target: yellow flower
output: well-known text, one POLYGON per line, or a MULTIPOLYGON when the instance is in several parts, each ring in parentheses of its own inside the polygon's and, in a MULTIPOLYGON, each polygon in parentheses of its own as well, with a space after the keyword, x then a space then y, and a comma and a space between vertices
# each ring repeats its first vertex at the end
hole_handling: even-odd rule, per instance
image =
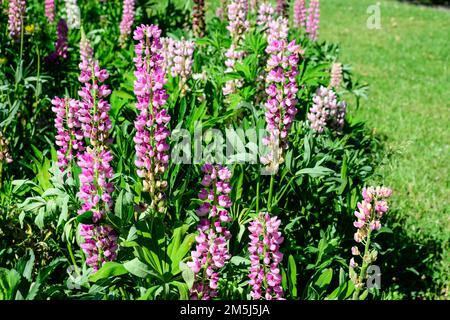
POLYGON ((7 58, 5 57, 0 57, 0 65, 5 64, 7 62, 7 58))
POLYGON ((35 28, 34 24, 30 24, 32 25, 26 25, 25 28, 25 32, 28 34, 32 34, 34 32, 35 28))

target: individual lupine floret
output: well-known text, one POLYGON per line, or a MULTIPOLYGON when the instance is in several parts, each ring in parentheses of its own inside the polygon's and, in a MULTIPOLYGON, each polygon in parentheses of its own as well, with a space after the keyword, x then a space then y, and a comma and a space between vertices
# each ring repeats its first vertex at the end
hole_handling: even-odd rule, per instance
POLYGON ((208 300, 217 296, 218 283, 220 275, 220 271, 231 257, 228 248, 228 242, 231 236, 229 230, 225 227, 231 220, 228 210, 232 204, 229 195, 231 191, 231 186, 229 181, 231 178, 231 172, 228 168, 217 165, 206 164, 201 168, 205 175, 201 182, 203 186, 198 196, 203 202, 196 212, 200 219, 198 227, 198 234, 196 238, 196 248, 191 253, 192 261, 187 263, 195 275, 195 281, 191 291, 191 299, 195 299, 208 300))
POLYGON ((265 116, 266 120, 266 128, 268 135, 263 140, 264 145, 268 146, 269 153, 261 157, 261 162, 272 172, 276 172, 279 165, 284 161, 283 157, 283 153, 288 147, 288 133, 297 112, 297 107, 296 109, 298 88, 296 80, 298 73, 298 66, 300 47, 293 41, 288 43, 286 39, 279 40, 273 35, 268 39, 272 39, 266 49, 266 52, 270 55, 267 61, 266 88, 267 100, 265 104, 266 110, 265 116))
POLYGON ((298 28, 305 28, 306 26, 307 11, 305 3, 305 0, 296 0, 294 4, 294 13, 293 18, 294 26, 298 28))
POLYGON ((168 140, 170 133, 167 127, 171 117, 164 106, 168 98, 166 91, 163 87, 166 82, 163 66, 163 57, 161 53, 162 46, 160 40, 161 30, 155 25, 142 25, 135 30, 133 38, 139 42, 135 47, 136 56, 134 60, 136 65, 134 91, 137 98, 136 108, 140 111, 135 123, 136 133, 134 138, 136 154, 135 164, 137 168, 138 176, 143 179, 143 192, 149 192, 152 199, 150 209, 159 212, 165 212, 165 198, 164 191, 168 184, 163 178, 169 162, 169 148, 168 140))
POLYGON ((93 225, 81 224, 80 229, 80 234, 84 241, 80 246, 83 251, 87 256, 86 263, 88 266, 92 267, 94 271, 98 271, 105 262, 116 260, 117 242, 117 233, 108 225, 93 225))
POLYGON ((251 297, 256 300, 263 299, 270 300, 274 299, 278 300, 283 298, 283 290, 281 284, 282 278, 280 266, 283 256, 279 249, 284 239, 279 230, 281 222, 276 216, 272 217, 267 213, 261 213, 251 221, 248 229, 250 232, 250 239, 249 250, 251 266, 249 271, 249 284, 252 288, 251 297))
POLYGON ((336 89, 338 89, 339 88, 342 81, 342 71, 343 73, 342 64, 340 63, 333 63, 332 65, 331 72, 330 87, 336 89))
MULTIPOLYGON (((80 152, 84 151, 83 134, 81 131, 81 124, 79 120, 79 102, 73 99, 55 97, 52 101, 52 111, 56 114, 55 123, 55 128, 57 129, 56 144, 59 148, 57 151, 58 166, 62 172, 71 165, 73 160, 79 156, 80 152)), ((68 174, 71 175, 71 171, 69 170, 68 174)))
POLYGON ((22 28, 24 25, 25 14, 26 8, 26 0, 10 0, 8 10, 8 27, 9 33, 12 38, 16 40, 20 37, 22 28))
POLYGON ((51 23, 54 21, 55 15, 55 4, 54 0, 45 0, 45 14, 49 22, 51 23))
MULTIPOLYGON (((358 243, 364 243, 364 252, 362 258, 362 264, 359 271, 359 276, 355 271, 359 266, 355 259, 356 258, 351 258, 349 267, 350 273, 350 277, 355 287, 355 291, 353 295, 353 300, 358 300, 360 291, 363 287, 363 282, 367 276, 367 270, 370 264, 377 260, 377 250, 370 250, 370 244, 372 232, 380 229, 382 225, 380 221, 389 208, 387 200, 392 194, 392 190, 390 188, 378 186, 379 187, 373 187, 363 188, 362 194, 363 200, 357 204, 358 210, 354 213, 357 219, 354 224, 358 231, 354 234, 354 240, 358 243)), ((356 257, 361 255, 358 246, 353 246, 351 249, 352 255, 356 257)))
POLYGON ((308 10, 308 15, 306 23, 306 32, 311 40, 315 41, 316 39, 317 41, 320 19, 320 4, 319 0, 311 0, 310 3, 308 10))
POLYGON ((131 29, 134 22, 135 6, 135 0, 124 0, 123 3, 123 8, 122 19, 120 25, 120 35, 119 42, 123 45, 125 44, 127 39, 131 33, 131 29))
MULTIPOLYGON (((0 129, 0 165, 4 163, 11 163, 13 160, 10 154, 9 149, 9 142, 3 134, 3 133, 0 129)), ((1 180, 0 182, 1 184, 1 180)))
POLYGON ((206 28, 205 19, 205 13, 204 0, 194 0, 193 13, 192 19, 194 36, 199 37, 204 37, 205 35, 205 26, 206 28))
POLYGON ((327 126, 336 131, 342 131, 345 122, 346 108, 346 103, 343 101, 338 101, 336 95, 332 89, 331 89, 322 86, 317 89, 316 93, 313 97, 313 106, 309 109, 308 118, 312 130, 321 134, 327 126))
POLYGON ((269 3, 263 3, 259 6, 257 20, 256 24, 264 28, 268 27, 269 22, 273 20, 274 18, 275 10, 273 6, 269 3))
POLYGON ((81 25, 80 9, 77 4, 77 0, 65 0, 65 5, 67 21, 67 24, 70 29, 79 29, 81 25))

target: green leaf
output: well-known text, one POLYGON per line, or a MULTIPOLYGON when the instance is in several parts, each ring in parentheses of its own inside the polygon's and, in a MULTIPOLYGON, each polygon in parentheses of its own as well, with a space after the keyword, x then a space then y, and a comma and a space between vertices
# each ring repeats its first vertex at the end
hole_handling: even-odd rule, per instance
POLYGON ((18 288, 21 278, 20 274, 15 270, 13 269, 9 270, 4 268, 0 268, 0 300, 12 300, 15 296, 16 291, 17 292, 18 288))
POLYGON ((335 172, 331 169, 321 166, 317 166, 313 168, 305 168, 298 171, 297 171, 295 175, 298 176, 305 174, 309 175, 312 177, 319 177, 324 176, 331 173, 333 173, 335 172))
POLYGON ((295 260, 293 256, 291 254, 288 259, 288 270, 290 282, 290 287, 293 298, 296 298, 297 296, 297 270, 295 260))
POLYGON ((195 276, 191 268, 187 266, 187 264, 183 262, 180 262, 179 265, 180 270, 182 270, 182 276, 188 287, 190 289, 192 288, 195 278, 195 276))
POLYGON ((324 288, 330 284, 332 279, 333 272, 331 268, 329 268, 322 272, 322 273, 316 281, 315 284, 317 286, 320 288, 324 288))
POLYGON ((31 282, 32 280, 32 273, 34 265, 35 260, 35 256, 33 250, 30 250, 30 258, 27 262, 23 273, 23 277, 29 281, 31 282))
POLYGON ((91 211, 87 211, 82 214, 77 216, 76 219, 79 223, 86 224, 93 224, 93 212, 91 211))
POLYGON ((89 277, 89 281, 94 282, 111 277, 114 277, 123 275, 128 273, 129 271, 123 264, 115 262, 106 262, 96 273, 90 276, 89 277))
POLYGON ((132 274, 141 278, 145 278, 150 275, 152 275, 160 279, 159 275, 156 274, 151 270, 149 268, 146 264, 142 262, 137 258, 134 259, 123 264, 124 268, 132 274))
POLYGON ((359 296, 359 300, 365 300, 367 297, 369 292, 367 288, 365 291, 364 289, 364 292, 359 296))

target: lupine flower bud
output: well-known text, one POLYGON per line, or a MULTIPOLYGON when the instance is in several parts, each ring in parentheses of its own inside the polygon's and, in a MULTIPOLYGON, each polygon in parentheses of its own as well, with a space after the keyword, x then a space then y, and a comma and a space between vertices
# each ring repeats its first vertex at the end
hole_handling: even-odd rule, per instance
POLYGON ((252 288, 251 297, 256 300, 263 299, 270 300, 274 299, 281 300, 283 296, 283 290, 281 285, 282 277, 279 265, 284 255, 279 251, 280 246, 284 239, 279 230, 281 222, 277 217, 270 217, 268 213, 260 213, 255 219, 251 221, 248 229, 250 232, 250 238, 249 251, 251 264, 249 276, 249 284, 252 288))
POLYGON ((294 13, 293 18, 294 26, 298 28, 305 28, 306 26, 306 22, 307 8, 306 10, 305 0, 296 0, 294 6, 294 13))
POLYGON ((54 0, 45 0, 45 14, 48 19, 48 20, 51 24, 54 20, 55 16, 55 4, 54 0))
POLYGON ((346 108, 346 104, 344 101, 340 102, 337 101, 337 97, 333 90, 322 86, 320 86, 313 98, 313 105, 310 109, 308 115, 308 119, 310 122, 311 129, 321 134, 327 126, 339 132, 343 129, 345 120, 346 108))
MULTIPOLYGON (((9 141, 4 136, 2 131, 0 131, 0 163, 11 163, 13 160, 9 152, 9 141)), ((1 184, 1 180, 0 182, 1 184)))
POLYGON ((127 39, 131 33, 131 29, 134 21, 135 8, 134 10, 135 2, 135 0, 124 0, 123 3, 123 7, 122 20, 120 24, 120 37, 119 42, 123 45, 125 44, 127 39))
POLYGON ((342 81, 342 64, 340 63, 333 63, 331 70, 331 74, 330 87, 332 88, 337 89, 339 88, 342 81))
MULTIPOLYGON (((67 98, 62 99, 56 96, 52 101, 53 106, 52 111, 56 114, 55 123, 55 128, 57 129, 56 144, 59 148, 57 151, 58 165, 61 171, 63 171, 71 164, 74 159, 79 157, 81 152, 84 151, 83 134, 81 131, 81 124, 79 120, 79 102, 73 99, 67 98)), ((72 175, 69 170, 69 175, 72 175)))
POLYGON ((310 3, 308 10, 308 15, 306 23, 306 32, 311 40, 317 40, 319 26, 320 20, 320 10, 319 6, 320 6, 319 0, 311 0, 310 3))
POLYGON ((86 262, 88 266, 92 267, 95 272, 106 262, 116 260, 117 242, 117 235, 110 225, 88 225, 82 224, 81 226, 80 235, 84 238, 84 242, 80 246, 87 257, 86 262))
POLYGON ((169 157, 169 148, 168 139, 170 135, 167 125, 170 120, 170 115, 164 106, 168 98, 166 91, 163 87, 166 82, 163 66, 162 46, 160 40, 161 30, 155 25, 142 25, 134 31, 134 39, 138 41, 135 47, 136 56, 134 60, 136 67, 135 75, 134 92, 137 98, 136 108, 140 111, 135 123, 136 133, 134 138, 136 154, 135 164, 137 168, 138 176, 142 178, 145 192, 149 192, 152 198, 151 208, 160 212, 164 212, 164 189, 167 184, 163 180, 164 173, 168 167, 169 157))
POLYGON ((8 19, 8 29, 11 37, 16 40, 20 38, 22 28, 24 24, 23 22, 25 18, 26 4, 26 0, 9 0, 8 19))
POLYGON ((231 178, 231 172, 228 168, 217 165, 206 164, 201 168, 205 174, 201 183, 203 186, 198 196, 203 202, 197 210, 197 215, 201 218, 198 228, 198 235, 196 238, 196 248, 191 253, 192 261, 187 263, 194 273, 196 278, 193 286, 191 289, 191 299, 195 299, 208 300, 217 296, 217 290, 220 271, 230 258, 228 247, 228 241, 231 235, 226 226, 231 220, 228 210, 232 204, 229 195, 231 191, 231 186, 229 182, 231 178))
POLYGON ((196 37, 203 37, 205 34, 205 15, 204 0, 194 0, 193 13, 193 32, 196 37))

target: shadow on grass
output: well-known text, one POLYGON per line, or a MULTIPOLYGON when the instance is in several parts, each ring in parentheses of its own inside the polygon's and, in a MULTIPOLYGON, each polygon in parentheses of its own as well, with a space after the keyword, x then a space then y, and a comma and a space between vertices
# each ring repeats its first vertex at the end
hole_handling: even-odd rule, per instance
POLYGON ((408 3, 419 5, 433 6, 437 6, 446 7, 450 9, 450 1, 448 0, 399 0, 397 1, 408 3))
POLYGON ((444 259, 444 244, 442 240, 434 239, 430 238, 420 239, 413 237, 406 232, 401 221, 397 220, 390 226, 393 232, 380 234, 377 241, 381 246, 381 252, 382 256, 377 261, 380 265, 382 272, 382 276, 384 291, 388 288, 390 292, 395 291, 399 292, 404 295, 408 299, 448 299, 448 288, 446 288, 445 270, 442 270, 442 266, 440 262, 444 259))

